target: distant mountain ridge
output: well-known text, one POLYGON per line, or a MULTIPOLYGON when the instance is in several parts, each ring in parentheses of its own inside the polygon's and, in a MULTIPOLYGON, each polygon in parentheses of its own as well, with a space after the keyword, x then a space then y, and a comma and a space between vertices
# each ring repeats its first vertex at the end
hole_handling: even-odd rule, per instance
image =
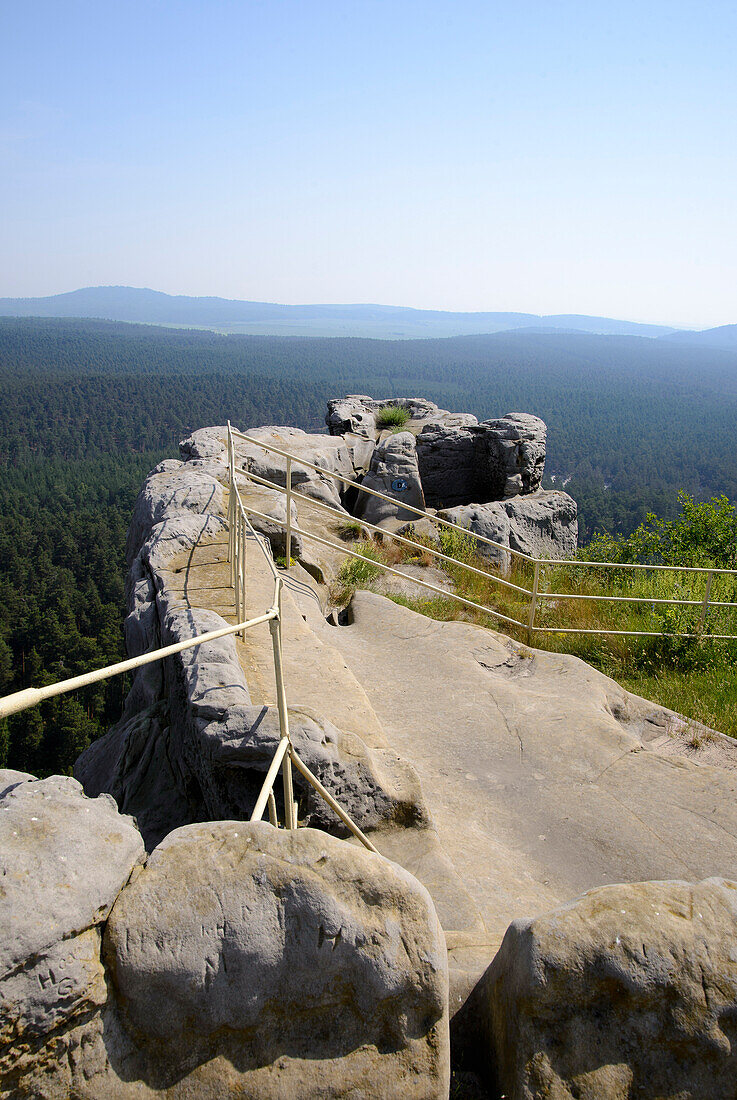
POLYGON ((144 288, 112 287, 90 287, 48 297, 0 299, 0 315, 18 317, 61 317, 92 318, 174 326, 211 328, 218 331, 260 335, 371 336, 382 338, 410 338, 484 334, 510 330, 578 331, 592 334, 655 337, 680 335, 676 329, 609 318, 580 315, 540 315, 510 312, 453 312, 371 304, 326 304, 288 305, 207 297, 176 296, 144 288))
POLYGON ((737 351, 737 324, 732 324, 700 331, 681 331, 665 334, 663 338, 695 346, 733 351, 737 351))

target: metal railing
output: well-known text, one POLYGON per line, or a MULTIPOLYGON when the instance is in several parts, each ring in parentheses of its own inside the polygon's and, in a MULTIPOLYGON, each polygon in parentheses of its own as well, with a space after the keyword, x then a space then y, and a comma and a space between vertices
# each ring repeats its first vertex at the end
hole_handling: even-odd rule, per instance
POLYGON ((284 677, 282 634, 282 593, 284 578, 278 573, 269 548, 254 529, 244 507, 236 484, 232 444, 229 448, 228 558, 231 568, 231 585, 234 590, 236 624, 199 635, 109 666, 38 688, 27 688, 0 699, 0 719, 37 705, 51 698, 89 686, 102 680, 128 672, 205 643, 231 635, 245 637, 246 631, 267 622, 271 633, 280 734, 279 744, 269 767, 251 815, 250 821, 261 821, 267 808, 271 825, 279 827, 274 787, 280 768, 282 773, 285 827, 290 830, 298 828, 298 814, 293 787, 292 764, 317 792, 354 836, 370 851, 379 854, 374 845, 298 755, 291 741, 284 677), (274 583, 272 606, 265 612, 250 619, 246 618, 247 552, 249 534, 266 558, 274 583))
MULTIPOLYGON (((289 830, 297 828, 297 808, 293 793, 292 764, 327 803, 340 819, 365 847, 374 852, 376 848, 297 754, 291 741, 284 677, 282 634, 282 594, 284 579, 277 570, 270 549, 254 529, 243 503, 236 483, 235 462, 230 425, 228 424, 228 459, 229 481, 228 522, 228 557, 231 567, 231 584, 234 589, 236 618, 246 615, 248 532, 260 549, 274 580, 274 602, 268 614, 261 621, 268 621, 271 634, 275 675, 277 707, 280 727, 280 742, 267 773, 251 816, 252 822, 261 820, 267 807, 271 824, 278 825, 276 805, 273 789, 280 767, 282 771, 285 825, 289 830)), ((245 631, 236 627, 233 632, 245 635, 245 631)))
MULTIPOLYGON (((285 485, 262 477, 247 467, 241 471, 252 482, 284 494, 286 503, 285 554, 288 568, 291 561, 292 534, 296 534, 350 557, 370 562, 385 572, 407 580, 406 573, 293 523, 291 512, 292 500, 301 501, 342 521, 352 518, 346 512, 296 490, 293 485, 293 468, 295 464, 317 473, 328 480, 384 501, 444 529, 458 532, 480 544, 492 547, 505 557, 527 563, 533 571, 531 588, 515 583, 501 575, 483 570, 444 553, 440 550, 361 519, 361 527, 459 569, 470 575, 478 576, 502 589, 528 598, 527 614, 523 620, 413 576, 411 583, 526 632, 528 644, 534 634, 613 635, 635 637, 658 637, 727 640, 737 638, 735 633, 704 633, 708 611, 715 608, 737 610, 737 602, 711 599, 713 581, 716 576, 729 576, 737 580, 737 570, 706 567, 587 561, 580 559, 538 558, 498 542, 444 518, 415 507, 341 474, 235 429, 228 423, 228 457, 233 483, 236 469, 235 438, 285 459, 285 485), (689 607, 701 609, 696 631, 623 630, 603 627, 577 627, 541 624, 536 620, 545 601, 587 601, 611 604, 689 607), (699 600, 595 593, 545 591, 541 585, 541 571, 549 567, 596 571, 615 569, 705 577, 705 592, 699 600)), ((274 518, 249 507, 249 514, 274 523, 274 518)))

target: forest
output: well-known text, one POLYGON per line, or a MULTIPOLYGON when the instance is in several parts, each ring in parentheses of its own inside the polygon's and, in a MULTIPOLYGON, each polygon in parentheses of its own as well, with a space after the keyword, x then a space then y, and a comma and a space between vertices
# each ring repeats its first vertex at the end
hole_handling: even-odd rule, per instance
MULTIPOLYGON (((163 457, 176 456, 178 441, 197 427, 231 420, 240 427, 286 422, 313 431, 322 430, 326 399, 348 392, 426 396, 446 408, 473 412, 481 419, 517 410, 535 413, 548 423, 546 486, 564 487, 579 503, 581 544, 600 532, 627 537, 653 512, 669 520, 677 515, 679 489, 699 501, 720 494, 737 501, 737 460, 733 441, 737 407, 737 353, 640 338, 519 332, 445 339, 404 341, 238 336, 103 321, 0 318, 0 510, 0 695, 91 669, 123 657, 125 531, 143 477, 163 457)), ((40 774, 69 771, 78 753, 117 718, 126 684, 113 681, 0 722, 0 764, 40 774)))

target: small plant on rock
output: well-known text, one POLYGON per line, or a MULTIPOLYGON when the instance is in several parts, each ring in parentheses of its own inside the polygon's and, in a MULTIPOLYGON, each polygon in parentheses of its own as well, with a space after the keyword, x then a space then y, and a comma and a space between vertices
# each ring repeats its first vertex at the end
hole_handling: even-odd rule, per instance
POLYGON ((338 530, 339 537, 344 541, 348 542, 360 540, 365 537, 365 531, 359 521, 355 520, 350 520, 341 524, 338 530))
POLYGON ((401 430, 411 418, 408 409, 399 406, 386 405, 377 410, 375 414, 375 422, 377 427, 381 429, 392 429, 401 430))

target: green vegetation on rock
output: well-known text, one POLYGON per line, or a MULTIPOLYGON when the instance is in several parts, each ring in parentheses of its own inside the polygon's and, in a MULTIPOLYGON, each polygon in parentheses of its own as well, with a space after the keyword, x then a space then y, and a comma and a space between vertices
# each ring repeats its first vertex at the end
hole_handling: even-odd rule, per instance
POLYGON ((386 429, 401 430, 407 423, 410 419, 410 414, 408 410, 400 406, 385 405, 378 410, 375 415, 376 426, 381 429, 386 429))

